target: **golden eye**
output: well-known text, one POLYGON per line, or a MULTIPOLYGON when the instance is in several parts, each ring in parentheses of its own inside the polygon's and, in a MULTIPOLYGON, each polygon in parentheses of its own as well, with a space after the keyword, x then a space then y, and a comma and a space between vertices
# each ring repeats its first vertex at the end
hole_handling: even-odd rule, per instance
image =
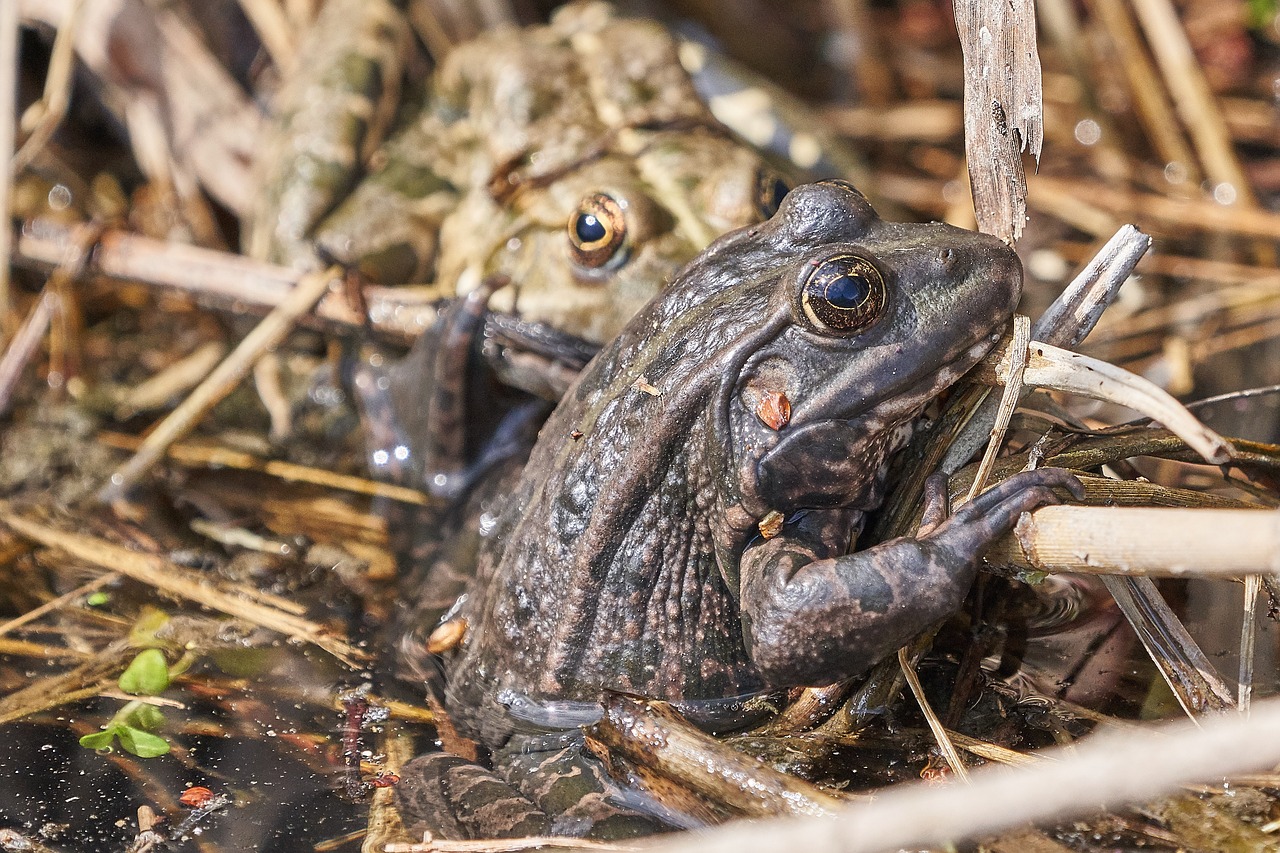
POLYGON ((770 218, 776 213, 791 188, 787 181, 772 169, 762 167, 757 173, 757 183, 756 202, 757 210, 763 218, 770 218))
POLYGON ((625 259, 626 223, 622 207, 609 195, 598 193, 587 197, 569 219, 567 229, 570 253, 574 261, 581 266, 590 269, 599 269, 622 263, 625 259))
POLYGON ((883 315, 887 300, 887 292, 883 276, 875 265, 866 258, 850 254, 831 257, 813 267, 804 280, 801 293, 801 304, 805 314, 818 331, 846 335, 864 331, 883 315))

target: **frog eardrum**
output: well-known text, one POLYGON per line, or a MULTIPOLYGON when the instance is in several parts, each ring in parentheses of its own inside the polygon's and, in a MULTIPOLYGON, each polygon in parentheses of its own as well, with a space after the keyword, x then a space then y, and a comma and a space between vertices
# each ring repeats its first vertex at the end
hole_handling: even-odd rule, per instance
POLYGON ((884 312, 887 296, 884 278, 874 263, 866 257, 843 253, 815 263, 804 276, 800 291, 800 304, 805 315, 818 332, 829 334, 850 335, 864 331, 876 322, 884 312))
POLYGON ((626 219, 621 205, 612 197, 602 192, 587 196, 570 217, 568 224, 569 252, 575 263, 589 270, 609 269, 621 265, 626 259, 626 219))

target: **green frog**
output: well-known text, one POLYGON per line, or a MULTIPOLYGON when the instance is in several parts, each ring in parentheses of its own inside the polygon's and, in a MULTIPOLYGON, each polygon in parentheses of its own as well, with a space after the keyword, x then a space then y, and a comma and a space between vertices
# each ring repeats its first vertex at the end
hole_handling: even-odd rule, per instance
POLYGON ((770 216, 787 190, 787 183, 759 152, 730 135, 713 116, 680 63, 678 43, 655 22, 621 18, 605 3, 567 5, 545 26, 499 29, 450 50, 430 79, 421 110, 398 121, 400 128, 384 142, 379 129, 391 124, 409 35, 397 4, 386 0, 329 0, 301 51, 303 72, 280 94, 276 133, 261 161, 264 192, 247 234, 250 253, 276 262, 307 266, 335 259, 379 283, 435 282, 443 294, 466 295, 496 275, 511 283, 494 295, 489 307, 567 331, 598 345, 612 337, 680 266, 720 234, 770 216))
MULTIPOLYGON (((672 701, 695 720, 719 731, 748 723, 752 698, 857 675, 960 606, 987 545, 1010 529, 1020 514, 1060 500, 1054 488, 1082 497, 1079 481, 1057 468, 1023 472, 946 516, 944 490, 936 488, 919 534, 853 550, 865 516, 881 502, 887 462, 923 408, 971 368, 1002 335, 1020 295, 1022 273, 1014 251, 992 237, 938 224, 901 224, 881 220, 860 192, 840 181, 795 188, 769 221, 724 235, 688 265, 587 367, 544 426, 522 475, 482 530, 477 580, 453 616, 466 633, 446 661, 448 710, 459 730, 494 750, 495 763, 533 802, 520 818, 566 805, 549 794, 546 771, 589 776, 588 764, 551 751, 574 727, 594 720, 602 690, 619 690, 672 701)), ((634 817, 617 788, 588 807, 575 803, 572 831, 598 834, 634 817)), ((425 757, 409 767, 400 802, 411 814, 433 799, 416 771, 457 773, 450 757, 425 757)), ((468 787, 456 777, 432 789, 468 787)))

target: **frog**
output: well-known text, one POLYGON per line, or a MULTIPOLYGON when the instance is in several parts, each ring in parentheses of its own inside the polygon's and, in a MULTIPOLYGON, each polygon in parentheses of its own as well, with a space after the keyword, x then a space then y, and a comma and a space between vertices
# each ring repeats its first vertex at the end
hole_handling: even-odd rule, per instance
MULTIPOLYGON (((620 691, 673 703, 695 722, 719 731, 750 725, 780 692, 855 677, 961 606, 988 545, 1009 531, 1022 513, 1084 494, 1075 476, 1058 468, 1016 474, 949 514, 936 480, 917 534, 856 548, 866 518, 884 499, 887 466, 923 410, 972 368, 1002 336, 1021 294, 1022 269, 1014 250, 996 238, 938 223, 913 224, 884 221, 852 184, 830 180, 791 190, 770 220, 723 235, 686 266, 587 366, 544 425, 522 474, 482 532, 475 582, 451 615, 463 636, 445 656, 445 705, 457 730, 492 750, 495 768, 526 793, 534 811, 545 781, 535 770, 568 760, 549 749, 598 716, 604 691, 620 691)), ((579 810, 575 829, 589 834, 617 820, 629 794, 614 787, 604 798, 611 810, 596 817, 579 810)), ((426 783, 415 780, 400 797, 405 810, 421 809, 426 783)), ((452 758, 423 757, 423 772, 452 758)), ((589 775, 585 757, 572 772, 589 775)))
POLYGON ((735 137, 715 118, 679 61, 679 43, 657 22, 621 17, 605 2, 575 3, 558 10, 547 25, 499 28, 450 50, 432 74, 419 108, 391 121, 401 70, 397 58, 412 46, 398 3, 328 0, 301 51, 300 67, 320 66, 280 93, 276 131, 260 161, 261 199, 246 232, 250 255, 307 269, 335 260, 376 284, 433 284, 440 295, 466 296, 497 276, 510 283, 492 296, 488 307, 569 332, 596 345, 610 339, 680 266, 721 233, 764 219, 775 210, 791 179, 755 149, 735 137), (381 142, 379 128, 395 124, 399 129, 381 142))

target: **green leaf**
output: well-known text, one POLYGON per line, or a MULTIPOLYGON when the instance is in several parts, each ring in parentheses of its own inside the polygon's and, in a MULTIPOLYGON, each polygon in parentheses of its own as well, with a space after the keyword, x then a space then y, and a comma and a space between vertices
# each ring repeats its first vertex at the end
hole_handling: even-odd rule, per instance
POLYGON ((162 737, 128 726, 121 726, 117 732, 122 748, 128 752, 141 758, 154 758, 168 753, 172 746, 162 737))
POLYGON ((99 591, 90 594, 86 599, 86 605, 93 607, 99 607, 107 604, 110 600, 110 595, 106 592, 99 591))
POLYGON ((165 720, 163 712, 155 706, 146 704, 140 704, 123 717, 121 722, 134 728, 154 732, 163 727, 165 720))
POLYGON ((147 647, 164 645, 155 636, 157 632, 167 624, 170 618, 168 614, 162 610, 152 607, 146 607, 130 630, 130 642, 134 645, 140 647, 147 647))
POLYGON ((122 691, 134 695, 159 695, 169 686, 169 672, 163 653, 157 649, 145 649, 139 653, 120 676, 119 686, 122 691))
POLYGON ((79 744, 84 747, 95 750, 110 750, 116 733, 116 727, 113 726, 103 731, 87 734, 79 739, 79 744))

